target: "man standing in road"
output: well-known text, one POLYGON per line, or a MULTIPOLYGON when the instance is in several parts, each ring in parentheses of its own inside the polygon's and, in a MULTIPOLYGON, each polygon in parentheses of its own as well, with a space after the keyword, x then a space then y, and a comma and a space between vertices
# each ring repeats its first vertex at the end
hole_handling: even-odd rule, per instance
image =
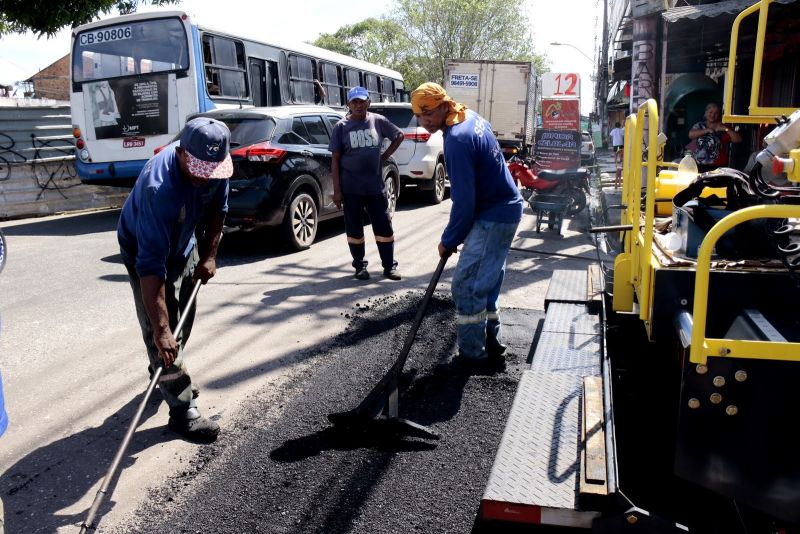
POLYGON ((191 331, 195 309, 184 310, 196 279, 206 283, 216 273, 216 255, 227 210, 228 180, 233 170, 229 153, 230 133, 224 123, 208 118, 196 118, 187 123, 178 141, 167 146, 146 164, 123 207, 118 226, 118 237, 123 261, 129 274, 138 318, 149 357, 151 371, 163 363, 164 370, 159 380, 159 388, 169 407, 169 428, 189 439, 206 442, 215 440, 219 431, 219 425, 201 415, 195 402, 196 391, 181 354, 191 331), (184 311, 187 315, 183 328, 175 339, 172 333, 184 311))
POLYGON ((429 132, 443 131, 445 162, 450 179, 452 207, 449 220, 438 246, 439 257, 444 257, 456 251, 458 245, 463 245, 452 282, 452 292, 456 307, 459 355, 462 362, 471 367, 487 367, 495 371, 503 368, 505 347, 500 341, 499 295, 504 277, 506 259, 523 212, 523 200, 511 176, 489 122, 448 96, 442 87, 434 83, 424 83, 412 93, 412 108, 420 124, 429 132))
POLYGON ((401 280, 394 257, 394 236, 382 175, 382 164, 393 154, 404 138, 402 131, 382 115, 368 112, 370 101, 369 94, 364 87, 354 87, 347 93, 347 102, 350 114, 334 126, 329 147, 332 154, 333 201, 340 209, 344 204, 344 216, 347 239, 355 270, 355 277, 360 280, 369 279, 365 257, 365 243, 363 221, 363 213, 365 209, 369 215, 382 264, 384 276, 392 280, 401 280), (381 153, 383 139, 390 139, 390 145, 381 153))

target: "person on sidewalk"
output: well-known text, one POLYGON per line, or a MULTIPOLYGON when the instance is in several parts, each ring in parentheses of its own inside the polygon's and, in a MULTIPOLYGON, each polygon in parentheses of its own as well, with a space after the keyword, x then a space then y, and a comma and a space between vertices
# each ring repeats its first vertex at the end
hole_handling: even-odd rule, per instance
POLYGON ((383 163, 393 154, 405 137, 401 130, 382 115, 369 112, 370 99, 367 90, 362 87, 354 87, 347 93, 347 105, 351 113, 334 126, 329 146, 332 153, 333 201, 338 208, 344 207, 345 228, 356 279, 369 280, 368 263, 365 259, 365 245, 363 215, 365 209, 369 216, 382 264, 384 277, 394 280, 401 280, 394 257, 394 236, 382 174, 383 163), (386 150, 380 153, 384 138, 391 141, 386 150))
POLYGON ((228 206, 229 178, 233 171, 229 150, 231 133, 225 124, 210 118, 196 118, 187 123, 178 141, 169 145, 147 162, 123 207, 118 225, 118 237, 122 258, 129 275, 137 315, 148 354, 151 372, 163 363, 164 370, 157 385, 169 407, 169 428, 189 439, 199 441, 214 441, 219 433, 219 424, 202 416, 197 406, 190 376, 181 354, 191 332, 196 307, 184 310, 196 280, 205 283, 216 274, 216 255, 228 206), (172 333, 183 311, 187 314, 183 329, 175 339, 172 333))
POLYGON ((699 172, 705 172, 729 165, 729 147, 731 143, 739 143, 744 139, 737 131, 721 122, 722 115, 720 106, 713 102, 706 105, 703 119, 693 125, 688 134, 691 148, 698 165, 699 172))
POLYGON ((616 122, 614 127, 609 134, 615 157, 615 188, 620 188, 620 183, 622 171, 621 166, 624 154, 624 128, 622 128, 620 122, 616 122))
POLYGON ((449 221, 442 234, 438 249, 439 257, 445 257, 457 251, 459 245, 463 245, 452 281, 452 294, 456 305, 459 357, 466 365, 499 369, 504 367, 503 353, 507 350, 500 340, 499 296, 505 273, 505 262, 523 212, 523 200, 511 176, 489 122, 463 104, 455 102, 439 84, 424 83, 411 93, 412 109, 420 124, 429 132, 443 131, 445 163, 450 180, 452 204, 449 221))

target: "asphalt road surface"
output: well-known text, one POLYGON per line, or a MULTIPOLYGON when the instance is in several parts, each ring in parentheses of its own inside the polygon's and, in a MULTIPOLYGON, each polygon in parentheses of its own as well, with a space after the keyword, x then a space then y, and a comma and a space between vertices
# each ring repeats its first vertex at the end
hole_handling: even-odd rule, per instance
MULTIPOLYGON (((394 218, 402 282, 380 278, 379 260, 369 229, 367 250, 374 278, 366 282, 354 281, 340 220, 324 225, 318 242, 307 251, 287 254, 268 233, 229 235, 223 242, 217 275, 198 295, 198 318, 186 352, 193 376, 200 387, 199 407, 222 426, 221 438, 212 446, 187 443, 166 429, 167 408, 157 395, 150 402, 99 515, 99 532, 465 532, 470 530, 518 380, 537 327, 550 274, 555 268, 580 269, 596 256, 586 233, 586 213, 564 224, 561 237, 551 230, 535 231, 535 219, 527 208, 510 256, 503 296, 503 323, 512 345, 505 372, 478 376, 451 365, 456 338, 448 284, 457 258, 450 259, 410 355, 401 387, 400 414, 439 433, 440 440, 386 438, 379 432, 340 432, 328 423, 326 414, 354 408, 397 355, 438 259, 435 248, 449 212, 450 202, 425 207, 409 194, 394 218)), ((124 269, 120 263, 114 230, 119 211, 106 211, 1 223, 8 241, 9 261, 0 278, 0 355, 11 425, 0 446, 0 495, 5 505, 6 532, 77 532, 147 386, 147 364, 124 269)))

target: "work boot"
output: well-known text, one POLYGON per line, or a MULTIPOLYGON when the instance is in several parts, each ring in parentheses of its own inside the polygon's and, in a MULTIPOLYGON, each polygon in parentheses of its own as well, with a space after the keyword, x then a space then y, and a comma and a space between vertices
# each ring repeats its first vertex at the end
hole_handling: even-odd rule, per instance
POLYGON ((216 422, 202 416, 197 408, 191 408, 182 414, 169 415, 168 428, 173 431, 192 441, 203 442, 214 442, 219 434, 220 428, 216 422))
POLYGON ((504 372, 506 367, 504 357, 500 355, 494 356, 484 352, 477 357, 472 357, 465 355, 459 351, 458 355, 453 361, 456 367, 462 369, 467 373, 472 374, 489 375, 504 372))
POLYGON ((369 273, 366 268, 367 267, 362 267, 357 269, 356 268, 355 278, 361 280, 368 280, 370 277, 369 273))
POLYGON ((396 268, 392 268, 390 269, 384 269, 383 273, 384 277, 393 280, 397 281, 402 279, 402 277, 396 268))
POLYGON ((496 337, 487 337, 486 342, 486 352, 491 356, 502 356, 505 352, 507 350, 507 346, 498 341, 496 337))

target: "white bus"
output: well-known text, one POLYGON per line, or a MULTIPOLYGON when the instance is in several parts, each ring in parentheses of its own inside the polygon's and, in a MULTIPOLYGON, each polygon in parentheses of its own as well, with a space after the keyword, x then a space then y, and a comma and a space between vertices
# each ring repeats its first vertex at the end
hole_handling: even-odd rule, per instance
POLYGON ((130 186, 134 183, 141 169, 157 148, 170 142, 182 128, 188 115, 221 107, 276 106, 291 104, 321 103, 343 109, 347 89, 359 85, 367 88, 374 102, 408 100, 400 72, 303 43, 289 45, 256 41, 195 25, 184 12, 168 11, 126 15, 73 28, 71 54, 71 109, 76 149, 76 167, 82 182, 98 185, 130 186))

